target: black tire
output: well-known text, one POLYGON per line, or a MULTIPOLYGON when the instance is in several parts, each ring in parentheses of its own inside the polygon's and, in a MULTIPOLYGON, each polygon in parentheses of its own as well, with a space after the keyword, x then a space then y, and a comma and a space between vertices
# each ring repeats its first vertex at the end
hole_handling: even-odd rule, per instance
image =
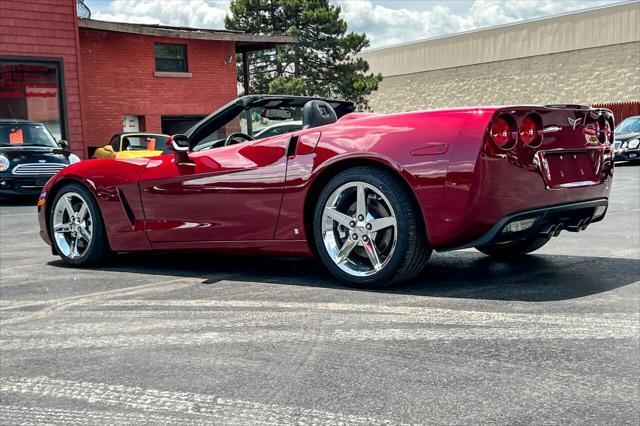
POLYGON ((477 250, 485 254, 499 259, 506 260, 514 259, 521 256, 535 251, 543 247, 546 243, 550 241, 551 237, 539 237, 537 236, 529 239, 500 244, 492 245, 488 246, 476 247, 477 250))
POLYGON ((106 261, 112 253, 109 247, 108 241, 101 212, 96 200, 90 190, 78 183, 69 183, 60 189, 54 198, 51 209, 49 213, 49 234, 55 251, 66 264, 77 267, 84 267, 97 265, 106 261), (69 192, 74 192, 80 194, 86 201, 92 220, 92 233, 91 242, 80 258, 72 258, 65 255, 59 247, 52 230, 53 224, 54 209, 61 197, 69 192))
POLYGON ((427 240, 421 214, 408 190, 400 178, 382 168, 363 166, 359 166, 344 171, 333 177, 321 191, 315 207, 313 219, 313 233, 316 250, 325 267, 336 277, 349 286, 360 288, 381 288, 414 278, 422 271, 432 252, 431 248, 427 240), (381 191, 388 200, 396 213, 397 231, 396 247, 385 267, 372 275, 364 276, 357 276, 351 275, 339 268, 327 252, 322 236, 322 219, 324 208, 331 194, 338 188, 347 183, 357 181, 366 182, 381 191))

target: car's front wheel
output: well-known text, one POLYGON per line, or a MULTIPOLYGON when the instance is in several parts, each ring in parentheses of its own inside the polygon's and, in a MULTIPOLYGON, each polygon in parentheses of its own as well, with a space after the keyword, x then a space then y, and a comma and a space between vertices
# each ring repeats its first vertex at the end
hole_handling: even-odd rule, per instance
POLYGON ((360 287, 382 287, 413 278, 422 270, 432 251, 427 241, 420 213, 407 189, 397 177, 386 171, 375 167, 356 167, 344 171, 333 177, 323 189, 316 205, 314 217, 314 233, 316 248, 320 258, 333 275, 350 285, 360 287))
POLYGON ((79 183, 72 183, 65 186, 56 194, 50 214, 50 227, 51 239, 56 251, 66 263, 75 266, 90 266, 104 261, 108 256, 110 252, 108 245, 101 214, 97 203, 91 192, 79 183))

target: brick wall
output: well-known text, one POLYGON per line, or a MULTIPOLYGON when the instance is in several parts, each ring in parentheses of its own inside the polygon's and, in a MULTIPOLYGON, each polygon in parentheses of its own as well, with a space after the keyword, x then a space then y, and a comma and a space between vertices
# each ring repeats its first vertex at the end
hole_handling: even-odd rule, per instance
POLYGON ((602 103, 640 100, 640 42, 630 43, 537 56, 395 76, 385 77, 378 90, 371 95, 370 104, 375 112, 395 112, 419 109, 426 109, 481 105, 572 103, 590 105, 596 103, 602 103))
POLYGON ((67 119, 68 139, 74 152, 82 156, 84 143, 81 103, 80 75, 78 55, 78 31, 76 19, 76 7, 75 0, 0 0, 0 56, 22 56, 46 59, 51 58, 62 59, 64 66, 65 87, 67 119))
POLYGON ((606 108, 611 110, 614 114, 616 123, 619 123, 628 117, 640 115, 640 101, 634 101, 630 102, 603 103, 591 105, 594 107, 606 108))
POLYGON ((237 97, 235 53, 234 42, 178 39, 80 28, 83 103, 87 138, 86 146, 98 146, 106 144, 114 133, 122 131, 122 115, 144 116, 146 131, 161 132, 161 116, 206 115, 237 97), (186 45, 189 77, 154 77, 155 65, 154 43, 177 43, 186 45), (233 57, 231 63, 224 64, 229 56, 233 57))

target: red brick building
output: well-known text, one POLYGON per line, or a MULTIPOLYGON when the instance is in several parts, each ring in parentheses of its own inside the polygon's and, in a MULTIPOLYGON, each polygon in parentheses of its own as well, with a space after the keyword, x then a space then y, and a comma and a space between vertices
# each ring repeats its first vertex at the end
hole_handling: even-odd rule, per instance
POLYGON ((278 44, 295 42, 295 38, 284 36, 261 36, 231 31, 108 22, 76 18, 75 0, 0 0, 0 117, 21 118, 44 122, 57 137, 67 139, 75 153, 85 159, 95 147, 106 145, 113 134, 125 130, 173 133, 181 132, 211 112, 237 96, 236 69, 236 54, 271 48, 278 44))
POLYGON ((84 134, 81 98, 79 48, 79 31, 76 20, 76 5, 74 0, 0 0, 0 118, 26 118, 44 122, 56 137, 67 139, 70 143, 72 150, 80 155, 84 152, 84 134))

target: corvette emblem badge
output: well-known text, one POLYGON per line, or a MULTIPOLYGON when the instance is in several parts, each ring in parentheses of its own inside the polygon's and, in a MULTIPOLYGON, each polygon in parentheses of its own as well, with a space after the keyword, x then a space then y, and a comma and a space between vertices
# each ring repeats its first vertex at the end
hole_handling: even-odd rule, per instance
POLYGON ((572 127, 574 131, 578 125, 579 125, 582 120, 582 118, 578 118, 574 119, 568 118, 568 122, 572 127))
POLYGON ((44 163, 47 161, 43 159, 42 159, 37 161, 40 163, 44 163))

